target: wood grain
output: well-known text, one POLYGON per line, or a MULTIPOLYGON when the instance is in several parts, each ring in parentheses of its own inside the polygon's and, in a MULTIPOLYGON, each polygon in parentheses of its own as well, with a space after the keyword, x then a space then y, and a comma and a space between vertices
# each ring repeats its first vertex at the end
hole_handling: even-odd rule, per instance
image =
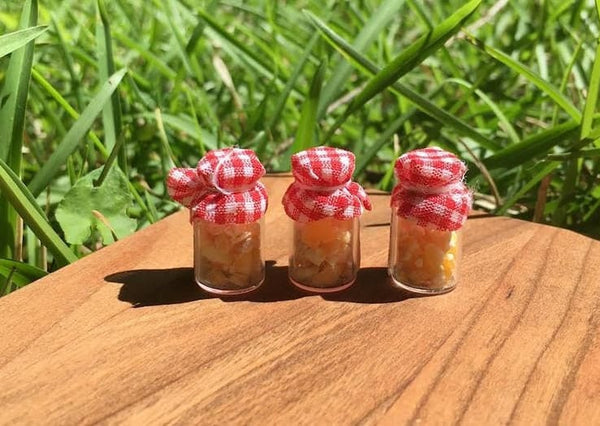
POLYGON ((386 266, 389 225, 388 195, 372 194, 375 209, 362 218, 362 268, 357 285, 343 294, 321 297, 302 294, 287 284, 288 224, 279 201, 290 179, 272 176, 265 179, 272 200, 266 220, 268 269, 266 285, 257 294, 235 300, 206 297, 192 282, 192 231, 185 212, 178 213, 0 300, 0 424, 178 423, 207 424, 350 424, 448 424, 460 422, 466 424, 600 424, 600 243, 568 231, 506 218, 473 216, 466 225, 462 278, 456 290, 443 296, 411 298, 387 286, 386 266))

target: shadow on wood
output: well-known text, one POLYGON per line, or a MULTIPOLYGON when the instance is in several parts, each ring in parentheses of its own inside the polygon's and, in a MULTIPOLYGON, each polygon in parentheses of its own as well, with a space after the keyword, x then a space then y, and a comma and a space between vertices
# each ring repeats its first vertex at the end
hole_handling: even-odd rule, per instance
MULTIPOLYGON (((170 269, 149 269, 122 271, 105 277, 105 281, 123 284, 118 296, 119 300, 130 302, 133 307, 142 307, 185 303, 204 299, 217 298, 218 296, 210 295, 201 290, 194 281, 193 268, 174 268, 170 269)), ((322 295, 323 299, 330 301, 361 303, 369 304, 398 302, 406 299, 410 296, 392 288, 387 284, 386 268, 364 268, 359 271, 357 282, 348 290, 338 293, 322 295)), ((237 296, 227 296, 219 297, 225 302, 237 302, 241 301, 263 303, 291 300, 314 295, 297 289, 288 282, 288 266, 275 266, 275 261, 268 261, 266 265, 266 274, 265 281, 261 287, 254 292, 237 296)))
MULTIPOLYGON (((105 281, 123 284, 118 296, 119 300, 126 301, 137 307, 152 306, 185 303, 205 299, 216 298, 220 296, 211 295, 201 290, 195 282, 193 268, 172 268, 170 269, 143 269, 118 272, 105 277, 105 281)), ((288 267, 275 266, 275 261, 268 261, 266 265, 266 274, 265 281, 261 287, 253 292, 237 296, 222 296, 221 299, 226 302, 248 301, 255 302, 273 302, 297 299, 303 297, 302 293, 289 284, 287 279, 288 267)))
POLYGON ((106 281, 119 283, 123 284, 118 295, 119 300, 130 302, 135 307, 140 307, 184 303, 210 297, 202 291, 195 283, 192 268, 172 268, 170 269, 144 269, 119 272, 105 277, 106 281))
POLYGON ((359 269, 357 280, 353 286, 347 290, 339 293, 334 293, 327 295, 323 295, 324 300, 370 304, 376 304, 400 302, 414 296, 402 291, 392 288, 389 282, 389 278, 387 275, 387 268, 383 267, 368 267, 359 269))

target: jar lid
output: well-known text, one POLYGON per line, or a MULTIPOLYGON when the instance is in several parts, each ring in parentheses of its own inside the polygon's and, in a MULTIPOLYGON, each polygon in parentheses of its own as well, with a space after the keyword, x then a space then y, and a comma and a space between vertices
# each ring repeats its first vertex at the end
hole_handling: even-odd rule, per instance
POLYGON ((367 195, 362 186, 351 180, 355 165, 355 157, 352 152, 330 147, 316 147, 294 154, 291 159, 292 170, 295 180, 288 188, 282 200, 286 214, 295 221, 308 222, 331 217, 342 220, 349 219, 360 216, 365 208, 370 211, 371 205, 367 195))
POLYGON ((166 181, 169 194, 173 199, 186 207, 190 208, 190 220, 202 220, 219 224, 238 223, 249 223, 254 222, 262 217, 266 211, 268 199, 266 189, 259 179, 265 174, 265 170, 253 151, 246 149, 230 148, 209 151, 199 162, 196 168, 174 168, 170 170, 166 181))
POLYGON ((398 183, 392 194, 391 203, 399 216, 415 220, 419 225, 440 230, 458 230, 464 223, 472 206, 472 193, 463 182, 464 175, 466 171, 466 165, 453 154, 437 147, 432 147, 408 152, 398 158, 395 164, 394 171, 398 183))

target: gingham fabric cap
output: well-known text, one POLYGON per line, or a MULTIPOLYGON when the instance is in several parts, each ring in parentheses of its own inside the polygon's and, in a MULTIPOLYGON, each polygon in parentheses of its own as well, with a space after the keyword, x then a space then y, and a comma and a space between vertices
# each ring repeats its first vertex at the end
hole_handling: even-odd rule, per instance
POLYGON ((267 208, 268 199, 265 187, 259 180, 265 173, 264 168, 254 153, 250 150, 236 148, 226 148, 208 152, 199 162, 196 168, 173 168, 169 173, 167 179, 168 192, 173 199, 186 207, 190 208, 190 221, 201 220, 219 224, 240 223, 251 223, 261 218, 264 214, 267 208))
POLYGON ((342 220, 356 217, 361 215, 364 208, 371 210, 371 205, 365 190, 357 183, 351 181, 355 165, 355 158, 353 153, 344 150, 328 147, 316 147, 292 155, 292 170, 295 180, 289 187, 284 195, 282 202, 286 213, 291 219, 301 222, 308 222, 330 217, 342 220))
POLYGON ((464 223, 472 206, 472 193, 462 181, 467 167, 453 154, 436 147, 432 147, 408 152, 397 159, 394 170, 398 184, 392 192, 391 205, 397 209, 397 214, 402 217, 413 219, 421 226, 447 231, 458 230, 464 223))

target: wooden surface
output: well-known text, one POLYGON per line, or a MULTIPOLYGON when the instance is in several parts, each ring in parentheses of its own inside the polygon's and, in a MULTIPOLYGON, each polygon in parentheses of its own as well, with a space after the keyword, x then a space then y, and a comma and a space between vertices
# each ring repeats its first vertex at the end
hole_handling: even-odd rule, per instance
POLYGON ((193 424, 253 423, 258 424, 404 424, 496 424, 510 422, 529 425, 562 422, 566 424, 600 424, 600 243, 567 231, 506 218, 472 217, 466 225, 462 280, 456 290, 443 296, 410 298, 387 287, 385 269, 388 245, 388 196, 372 195, 375 210, 363 216, 361 273, 356 287, 337 296, 305 296, 287 284, 288 225, 279 202, 289 180, 271 177, 265 179, 272 197, 266 221, 268 274, 263 290, 247 299, 222 300, 205 296, 192 281, 192 230, 183 211, 0 300, 0 424, 172 423, 193 424))

